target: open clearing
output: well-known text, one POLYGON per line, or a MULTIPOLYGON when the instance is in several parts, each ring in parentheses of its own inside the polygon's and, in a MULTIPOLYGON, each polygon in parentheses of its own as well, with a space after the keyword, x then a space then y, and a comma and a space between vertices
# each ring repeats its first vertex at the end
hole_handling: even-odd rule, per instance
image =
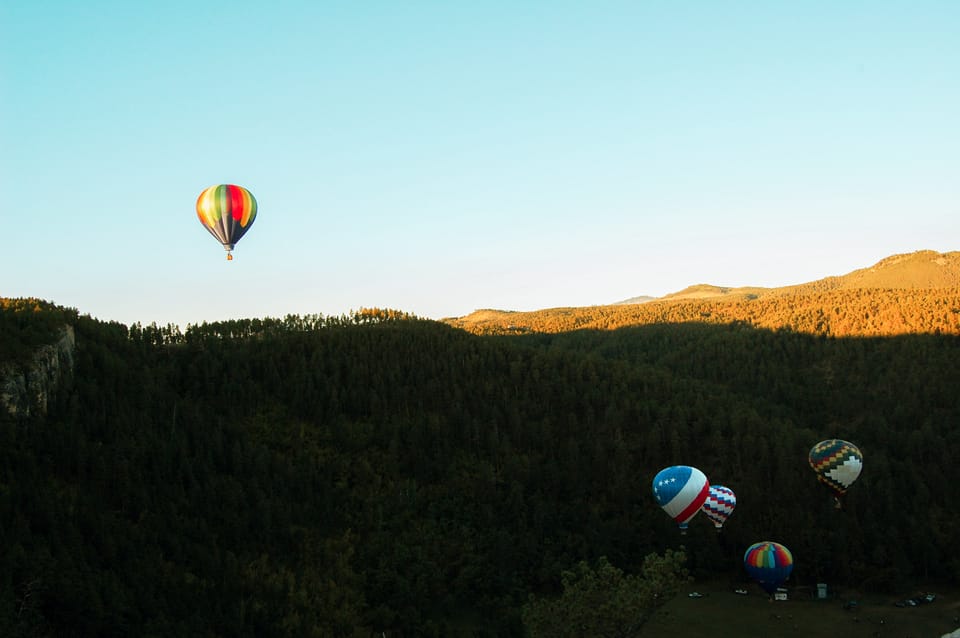
POLYGON ((893 603, 909 596, 891 597, 872 595, 859 596, 846 592, 842 598, 814 600, 809 591, 790 590, 790 601, 770 601, 765 592, 755 585, 745 585, 748 595, 734 594, 734 587, 724 583, 706 583, 696 582, 687 587, 673 600, 660 609, 641 631, 641 638, 677 637, 692 638, 741 638, 757 636, 767 638, 798 636, 811 638, 937 638, 960 627, 960 592, 931 590, 938 595, 934 602, 916 607, 897 607, 893 603), (854 599, 859 603, 855 609, 845 610, 842 603, 854 599), (690 598, 687 594, 694 591, 705 594, 704 598, 690 598))

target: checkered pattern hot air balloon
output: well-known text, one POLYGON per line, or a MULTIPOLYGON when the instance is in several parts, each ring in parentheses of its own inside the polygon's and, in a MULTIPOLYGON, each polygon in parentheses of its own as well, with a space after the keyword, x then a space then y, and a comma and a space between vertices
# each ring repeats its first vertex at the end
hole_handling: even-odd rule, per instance
POLYGON ((200 194, 196 203, 196 210, 199 219, 204 226, 223 246, 227 252, 227 259, 232 260, 232 251, 236 243, 246 232, 255 220, 257 212, 257 202, 251 193, 243 187, 229 184, 222 184, 209 187, 200 194))
POLYGON ((843 440, 835 439, 830 439, 819 442, 810 450, 808 458, 810 466, 817 474, 818 480, 827 485, 833 492, 839 508, 839 499, 857 479, 862 471, 863 457, 859 449, 853 444, 843 440))
POLYGON ((736 505, 736 497, 733 491, 728 487, 717 485, 710 485, 707 497, 701 509, 708 518, 713 522, 718 533, 727 519, 733 511, 736 505))
POLYGON ((689 520, 698 513, 707 497, 709 489, 709 483, 704 473, 695 468, 687 466, 672 466, 662 470, 654 477, 652 485, 654 496, 661 508, 676 521, 681 530, 684 534, 689 520))

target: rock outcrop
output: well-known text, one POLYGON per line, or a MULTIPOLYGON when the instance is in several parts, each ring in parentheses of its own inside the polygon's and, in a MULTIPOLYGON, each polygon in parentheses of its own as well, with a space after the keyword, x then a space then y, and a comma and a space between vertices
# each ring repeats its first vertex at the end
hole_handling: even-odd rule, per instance
POLYGON ((56 343, 40 347, 27 364, 0 363, 0 406, 14 417, 29 417, 35 415, 46 415, 49 403, 55 394, 72 375, 74 363, 75 333, 72 326, 66 325, 61 338, 56 343))

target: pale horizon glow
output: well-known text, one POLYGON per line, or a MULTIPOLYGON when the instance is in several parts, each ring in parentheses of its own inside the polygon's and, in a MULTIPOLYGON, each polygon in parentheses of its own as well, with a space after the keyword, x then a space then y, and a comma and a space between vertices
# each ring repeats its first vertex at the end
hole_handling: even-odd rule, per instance
POLYGON ((160 4, 40 0, 0 5, 0 189, 3 204, 0 297, 39 297, 102 320, 161 325, 297 314, 341 315, 365 307, 391 308, 438 320, 486 308, 521 310, 608 304, 643 295, 658 297, 695 285, 779 287, 842 275, 901 252, 960 250, 960 125, 959 3, 942 1, 852 3, 682 2, 598 2, 370 3, 291 1, 257 4, 175 0, 160 4), (260 203, 257 220, 226 262, 223 249, 198 222, 193 204, 204 187, 230 182, 248 187, 260 203))

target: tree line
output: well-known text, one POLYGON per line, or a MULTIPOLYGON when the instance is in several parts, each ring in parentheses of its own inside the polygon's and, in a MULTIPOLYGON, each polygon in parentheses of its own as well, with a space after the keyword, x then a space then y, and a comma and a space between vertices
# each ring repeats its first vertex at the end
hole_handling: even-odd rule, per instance
MULTIPOLYGON (((782 542, 795 553, 794 585, 829 584, 891 592, 920 583, 957 583, 960 525, 950 486, 959 483, 959 337, 941 334, 846 338, 758 328, 747 323, 658 323, 625 328, 485 337, 397 311, 370 309, 348 316, 242 320, 179 328, 106 323, 51 306, 48 311, 73 324, 77 335, 76 370, 44 418, 16 419, 0 413, 0 521, 0 635, 61 635, 404 636, 527 636, 568 586, 592 582, 587 564, 634 587, 650 555, 683 556, 691 576, 747 583, 741 564, 744 548, 761 539, 782 542), (661 467, 690 464, 737 492, 738 507, 720 534, 700 515, 684 537, 652 498, 650 482, 661 467), (829 492, 818 483, 805 458, 813 443, 835 437, 854 441, 864 453, 864 473, 835 511, 829 492)), ((16 342, 20 333, 3 331, 2 340, 16 342)))

